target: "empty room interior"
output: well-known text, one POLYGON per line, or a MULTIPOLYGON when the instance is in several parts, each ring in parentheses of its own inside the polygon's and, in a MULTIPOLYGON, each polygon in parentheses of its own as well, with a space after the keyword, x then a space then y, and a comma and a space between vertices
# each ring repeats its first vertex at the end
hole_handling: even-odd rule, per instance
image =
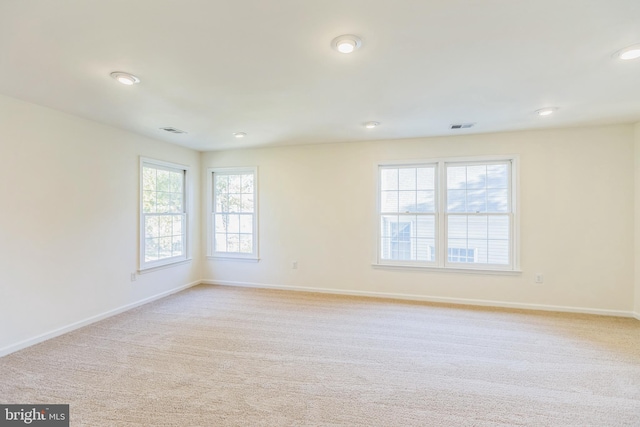
POLYGON ((59 415, 76 426, 640 426, 640 3, 636 0, 493 1, 437 0, 287 0, 83 1, 5 0, 0 3, 0 400, 1 425, 49 425, 38 417, 59 415))

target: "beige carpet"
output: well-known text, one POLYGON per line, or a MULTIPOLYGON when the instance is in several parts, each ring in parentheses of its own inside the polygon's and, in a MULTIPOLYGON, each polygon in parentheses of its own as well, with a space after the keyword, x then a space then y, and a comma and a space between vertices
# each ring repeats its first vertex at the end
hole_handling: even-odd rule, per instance
POLYGON ((640 426, 640 322, 633 319, 486 309, 301 293, 211 286, 199 286, 0 359, 0 403, 70 403, 72 426, 544 426, 640 426))

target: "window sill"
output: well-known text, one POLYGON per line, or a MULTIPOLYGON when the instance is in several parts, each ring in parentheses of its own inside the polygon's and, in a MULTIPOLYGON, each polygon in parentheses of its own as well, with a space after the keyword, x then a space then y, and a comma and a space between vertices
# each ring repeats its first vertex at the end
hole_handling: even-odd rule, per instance
POLYGON ((178 260, 180 261, 175 261, 164 264, 153 266, 138 269, 138 274, 144 274, 164 269, 169 268, 180 265, 187 264, 192 262, 192 258, 187 258, 189 259, 178 260))
POLYGON ((230 261, 249 262, 256 263, 260 261, 260 258, 239 257, 225 256, 207 256, 208 261, 209 260, 218 261, 230 261))
POLYGON ((514 276, 523 274, 521 270, 510 270, 488 269, 456 268, 429 266, 394 264, 390 264, 372 263, 372 267, 378 269, 405 270, 428 271, 432 272, 445 273, 481 274, 490 275, 510 275, 514 276))

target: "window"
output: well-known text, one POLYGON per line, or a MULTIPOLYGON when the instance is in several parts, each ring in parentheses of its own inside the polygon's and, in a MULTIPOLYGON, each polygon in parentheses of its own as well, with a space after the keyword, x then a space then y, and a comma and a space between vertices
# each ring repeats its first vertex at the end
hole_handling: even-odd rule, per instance
POLYGON ((516 270, 517 260, 515 237, 516 223, 514 178, 515 158, 461 161, 448 159, 417 164, 379 165, 379 241, 378 264, 494 270, 516 270))
POLYGON ((140 270, 156 267, 186 260, 187 256, 187 224, 186 193, 187 167, 170 163, 147 159, 141 159, 141 203, 140 270))
POLYGON ((245 168, 223 169, 215 168, 209 170, 210 201, 209 242, 208 256, 217 257, 258 260, 257 241, 257 168, 245 168))

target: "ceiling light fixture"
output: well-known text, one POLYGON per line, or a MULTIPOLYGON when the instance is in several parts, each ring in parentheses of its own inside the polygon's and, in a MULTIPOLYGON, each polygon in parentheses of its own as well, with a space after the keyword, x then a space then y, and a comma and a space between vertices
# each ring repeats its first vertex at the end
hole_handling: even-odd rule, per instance
POLYGON ((372 129, 380 125, 380 122, 374 121, 369 121, 371 122, 367 122, 363 125, 368 129, 372 129))
POLYGON ((111 73, 110 76, 122 84, 128 85, 132 85, 140 82, 139 78, 129 73, 117 71, 111 73))
POLYGON ((233 137, 240 139, 240 138, 244 138, 246 135, 246 133, 244 132, 236 132, 232 134, 235 136, 233 137))
POLYGON ((540 116, 548 116, 552 114, 558 110, 558 108, 556 107, 547 107, 549 108, 544 108, 534 111, 540 116))
POLYGON ((338 51, 338 52, 346 54, 351 53, 361 47, 362 43, 361 39, 354 35, 343 35, 333 39, 332 43, 332 47, 338 51))
POLYGON ((631 60, 640 58, 640 44, 635 44, 637 45, 630 46, 621 50, 617 52, 614 56, 622 60, 631 60))

